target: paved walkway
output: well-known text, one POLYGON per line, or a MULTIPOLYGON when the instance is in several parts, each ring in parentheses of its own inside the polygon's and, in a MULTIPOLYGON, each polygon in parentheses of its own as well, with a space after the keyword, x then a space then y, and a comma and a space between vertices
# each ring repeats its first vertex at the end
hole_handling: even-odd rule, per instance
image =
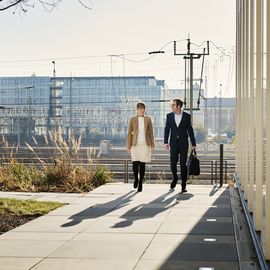
POLYGON ((134 269, 138 270, 169 269, 183 269, 187 270, 200 269, 227 269, 234 270, 238 268, 236 247, 233 230, 232 215, 229 191, 226 187, 218 189, 213 186, 195 185, 188 185, 188 194, 179 194, 180 185, 174 192, 169 191, 169 185, 145 184, 142 194, 134 191, 131 184, 108 184, 86 194, 25 193, 6 193, 0 192, 0 197, 11 197, 15 198, 65 202, 69 204, 0 236, 0 270, 26 270, 30 269, 41 270, 83 270, 96 269, 100 270, 121 269, 125 270, 134 269))

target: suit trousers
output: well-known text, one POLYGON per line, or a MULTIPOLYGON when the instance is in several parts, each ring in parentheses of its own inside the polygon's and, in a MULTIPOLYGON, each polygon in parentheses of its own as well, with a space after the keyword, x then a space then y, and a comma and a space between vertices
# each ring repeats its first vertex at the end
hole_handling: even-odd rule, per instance
POLYGON ((170 148, 170 159, 171 171, 173 175, 173 180, 176 181, 178 180, 177 169, 177 164, 179 160, 179 155, 180 157, 180 168, 181 172, 182 188, 184 189, 186 188, 187 176, 187 167, 186 162, 187 164, 188 147, 182 147, 181 145, 177 144, 176 145, 170 148))

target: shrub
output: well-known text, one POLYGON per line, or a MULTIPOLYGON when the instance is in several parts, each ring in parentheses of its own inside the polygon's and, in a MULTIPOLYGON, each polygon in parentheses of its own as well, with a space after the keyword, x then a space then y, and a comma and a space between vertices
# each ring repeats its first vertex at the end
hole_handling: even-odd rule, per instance
MULTIPOLYGON (((88 158, 88 163, 84 166, 80 164, 78 153, 80 149, 81 136, 76 140, 73 136, 70 140, 70 145, 63 139, 61 131, 60 130, 49 134, 49 140, 45 135, 45 140, 47 145, 54 143, 55 150, 51 155, 54 164, 46 163, 46 161, 40 157, 33 147, 26 143, 27 149, 32 152, 35 156, 37 163, 28 165, 14 158, 15 153, 11 151, 8 155, 6 150, 4 159, 8 162, 5 166, 0 166, 0 189, 7 191, 47 191, 70 192, 87 192, 95 188, 108 182, 112 175, 107 168, 98 166, 94 169, 92 164, 94 152, 90 147, 87 152, 88 158)), ((5 145, 8 145, 8 141, 4 140, 5 145)), ((34 137, 32 141, 36 142, 34 137)))

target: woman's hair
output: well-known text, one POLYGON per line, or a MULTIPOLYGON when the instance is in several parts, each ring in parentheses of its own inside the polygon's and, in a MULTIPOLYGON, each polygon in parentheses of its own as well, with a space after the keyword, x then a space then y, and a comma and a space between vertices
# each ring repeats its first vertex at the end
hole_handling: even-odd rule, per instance
POLYGON ((175 98, 172 100, 176 102, 177 108, 179 105, 181 109, 183 105, 183 101, 182 100, 178 98, 175 98))
POLYGON ((140 108, 145 109, 145 103, 141 102, 138 102, 136 106, 138 110, 140 108))

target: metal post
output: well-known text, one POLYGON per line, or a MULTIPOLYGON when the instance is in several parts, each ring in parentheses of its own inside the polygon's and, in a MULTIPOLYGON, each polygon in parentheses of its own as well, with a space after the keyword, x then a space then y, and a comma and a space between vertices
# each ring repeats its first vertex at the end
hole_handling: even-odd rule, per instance
POLYGON ((32 124, 32 111, 31 113, 32 107, 31 108, 32 102, 32 89, 35 87, 33 86, 28 86, 24 88, 28 90, 28 122, 27 120, 28 124, 27 131, 28 141, 29 145, 31 142, 31 138, 32 128, 31 130, 32 124))
POLYGON ((223 185, 223 144, 220 144, 220 187, 224 186, 223 185))
POLYGON ((56 61, 52 61, 53 67, 53 77, 56 77, 55 62, 56 61))
POLYGON ((72 99, 73 95, 73 87, 72 82, 73 84, 73 79, 70 75, 70 89, 69 94, 70 98, 69 99, 69 129, 68 136, 69 150, 69 154, 73 153, 72 152, 72 129, 73 113, 72 99))
POLYGON ((216 159, 215 164, 215 185, 217 182, 217 165, 218 161, 216 159))
POLYGON ((229 162, 225 161, 224 160, 225 166, 225 182, 227 185, 227 180, 228 180, 227 176, 228 172, 228 164, 227 163, 229 162))
POLYGON ((222 110, 221 112, 222 106, 222 84, 220 84, 220 90, 219 94, 220 94, 219 98, 218 113, 218 133, 220 143, 221 141, 221 137, 222 131, 221 133, 222 128, 221 123, 222 125, 222 110))
MULTIPOLYGON (((190 108, 191 122, 192 124, 193 118, 193 78, 193 60, 196 59, 200 59, 200 57, 205 55, 209 55, 209 41, 207 41, 207 52, 206 54, 204 49, 204 53, 197 54, 193 53, 190 52, 191 44, 189 37, 187 40, 188 41, 187 48, 187 52, 186 54, 182 54, 176 53, 176 41, 174 41, 174 55, 183 55, 185 60, 185 81, 186 79, 186 61, 187 59, 190 60, 190 108)), ((186 88, 186 83, 185 85, 185 90, 186 88)), ((184 102, 185 104, 185 99, 184 102)), ((184 107, 185 109, 185 106, 184 107)))
POLYGON ((20 116, 18 116, 17 121, 18 121, 17 126, 17 147, 20 147, 20 118, 21 120, 20 116))
POLYGON ((18 93, 18 102, 17 100, 18 104, 17 108, 18 112, 17 110, 18 115, 17 122, 18 120, 17 127, 17 147, 20 147, 20 118, 21 120, 19 113, 19 108, 21 104, 20 103, 20 86, 17 87, 18 93))
POLYGON ((193 56, 191 53, 190 58, 190 112, 191 120, 191 124, 193 124, 193 56))
POLYGON ((213 184, 213 161, 211 161, 211 184, 213 184))

